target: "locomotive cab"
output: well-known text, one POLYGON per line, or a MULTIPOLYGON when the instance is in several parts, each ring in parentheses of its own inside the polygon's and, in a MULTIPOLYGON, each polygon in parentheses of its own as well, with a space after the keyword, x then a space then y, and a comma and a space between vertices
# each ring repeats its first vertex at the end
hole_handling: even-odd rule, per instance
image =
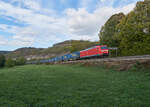
POLYGON ((108 47, 105 45, 101 46, 100 48, 102 56, 108 56, 109 54, 108 47))

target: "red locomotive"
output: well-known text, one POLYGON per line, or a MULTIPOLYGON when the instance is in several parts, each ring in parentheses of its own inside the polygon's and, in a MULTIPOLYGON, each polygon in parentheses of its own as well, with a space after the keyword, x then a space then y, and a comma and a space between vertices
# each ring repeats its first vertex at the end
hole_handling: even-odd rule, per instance
POLYGON ((100 46, 95 46, 84 50, 80 51, 80 58, 84 58, 95 57, 99 57, 108 56, 109 54, 109 53, 108 49, 106 45, 100 45, 102 46, 98 45, 100 46))

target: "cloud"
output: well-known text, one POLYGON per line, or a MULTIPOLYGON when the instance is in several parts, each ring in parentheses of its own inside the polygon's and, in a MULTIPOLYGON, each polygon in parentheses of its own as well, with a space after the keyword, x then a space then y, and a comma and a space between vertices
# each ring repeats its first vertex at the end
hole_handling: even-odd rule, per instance
POLYGON ((72 34, 74 34, 74 38, 77 37, 80 39, 81 38, 85 37, 84 39, 94 40, 98 40, 98 32, 99 32, 102 25, 104 25, 104 24, 108 19, 111 15, 121 12, 124 12, 126 14, 132 10, 134 8, 135 4, 130 4, 121 8, 117 8, 107 7, 97 8, 93 13, 89 13, 86 9, 82 8, 78 9, 79 10, 72 9, 68 9, 66 12, 66 13, 69 18, 69 20, 67 21, 69 28, 69 32, 72 34))
POLYGON ((27 45, 31 45, 35 42, 37 41, 41 42, 39 44, 45 41, 42 41, 40 41, 42 39, 40 38, 45 38, 43 39, 48 40, 50 41, 52 37, 54 41, 59 39, 56 39, 57 32, 59 32, 61 33, 61 31, 64 31, 60 29, 64 28, 65 23, 64 19, 58 18, 60 19, 58 19, 54 17, 37 12, 33 11, 35 10, 35 7, 30 9, 25 9, 20 7, 16 7, 8 3, 2 2, 1 0, 0 5, 0 15, 3 16, 10 16, 14 19, 21 23, 25 24, 27 26, 21 26, 23 27, 17 26, 8 25, 4 24, 0 24, 2 25, 0 28, 2 30, 6 32, 12 33, 13 34, 12 39, 12 41, 18 41, 15 43, 16 42, 11 42, 15 44, 12 45, 18 45, 22 46, 24 43, 26 47, 27 45), (8 8, 5 8, 6 7, 8 8))
POLYGON ((135 6, 135 3, 134 3, 127 5, 123 7, 122 8, 122 12, 124 12, 126 14, 133 10, 135 6))
POLYGON ((0 35, 0 45, 6 45, 7 42, 8 44, 8 40, 4 38, 4 37, 0 35))
MULTIPOLYGON (((82 0, 82 4, 83 8, 73 9, 75 8, 69 8, 62 12, 61 15, 56 14, 54 10, 43 8, 40 3, 33 0, 12 0, 11 3, 0 1, 0 16, 7 17, 11 17, 10 20, 11 21, 16 23, 23 24, 23 26, 4 24, 0 24, 0 31, 11 33, 12 35, 9 39, 3 35, 4 36, 0 36, 0 40, 4 40, 0 42, 1 45, 8 45, 21 47, 24 46, 37 46, 34 44, 38 44, 38 46, 45 47, 64 40, 73 39, 77 39, 77 40, 81 39, 94 41, 99 39, 98 36, 99 31, 102 25, 107 21, 110 16, 116 13, 123 12, 126 14, 131 11, 134 7, 136 3, 130 4, 129 4, 120 8, 114 8, 111 6, 97 6, 95 10, 89 12, 86 7, 87 6, 88 6, 91 1, 92 0, 82 0), (14 2, 18 2, 20 4, 17 6, 13 5, 14 2)), ((68 2, 65 0, 61 0, 61 2, 68 2)), ((104 3, 104 0, 100 0, 103 1, 104 3)))
POLYGON ((100 0, 101 2, 105 2, 107 0, 100 0))
POLYGON ((32 9, 38 11, 40 11, 41 7, 40 4, 39 4, 36 2, 32 0, 25 0, 24 3, 24 4, 27 8, 32 9))

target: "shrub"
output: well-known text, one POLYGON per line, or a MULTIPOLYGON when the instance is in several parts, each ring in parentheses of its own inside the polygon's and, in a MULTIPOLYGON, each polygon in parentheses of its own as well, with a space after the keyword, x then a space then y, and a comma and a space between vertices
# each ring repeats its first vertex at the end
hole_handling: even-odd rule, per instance
POLYGON ((0 68, 4 67, 5 63, 5 56, 4 55, 0 55, 0 68))
POLYGON ((8 58, 5 63, 6 68, 7 67, 11 67, 15 66, 15 61, 10 58, 8 58))
POLYGON ((21 57, 16 60, 16 65, 25 65, 26 63, 26 59, 23 57, 21 57))

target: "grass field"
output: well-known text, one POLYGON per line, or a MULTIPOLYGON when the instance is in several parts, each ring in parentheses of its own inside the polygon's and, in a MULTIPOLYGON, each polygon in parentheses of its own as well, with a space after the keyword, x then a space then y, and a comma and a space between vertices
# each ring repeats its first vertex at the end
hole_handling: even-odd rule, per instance
POLYGON ((122 72, 111 70, 106 69, 98 67, 84 67, 77 65, 63 65, 65 66, 59 65, 26 65, 28 66, 23 66, 11 68, 0 69, 0 107, 150 107, 150 72, 136 72, 134 71, 122 72))

